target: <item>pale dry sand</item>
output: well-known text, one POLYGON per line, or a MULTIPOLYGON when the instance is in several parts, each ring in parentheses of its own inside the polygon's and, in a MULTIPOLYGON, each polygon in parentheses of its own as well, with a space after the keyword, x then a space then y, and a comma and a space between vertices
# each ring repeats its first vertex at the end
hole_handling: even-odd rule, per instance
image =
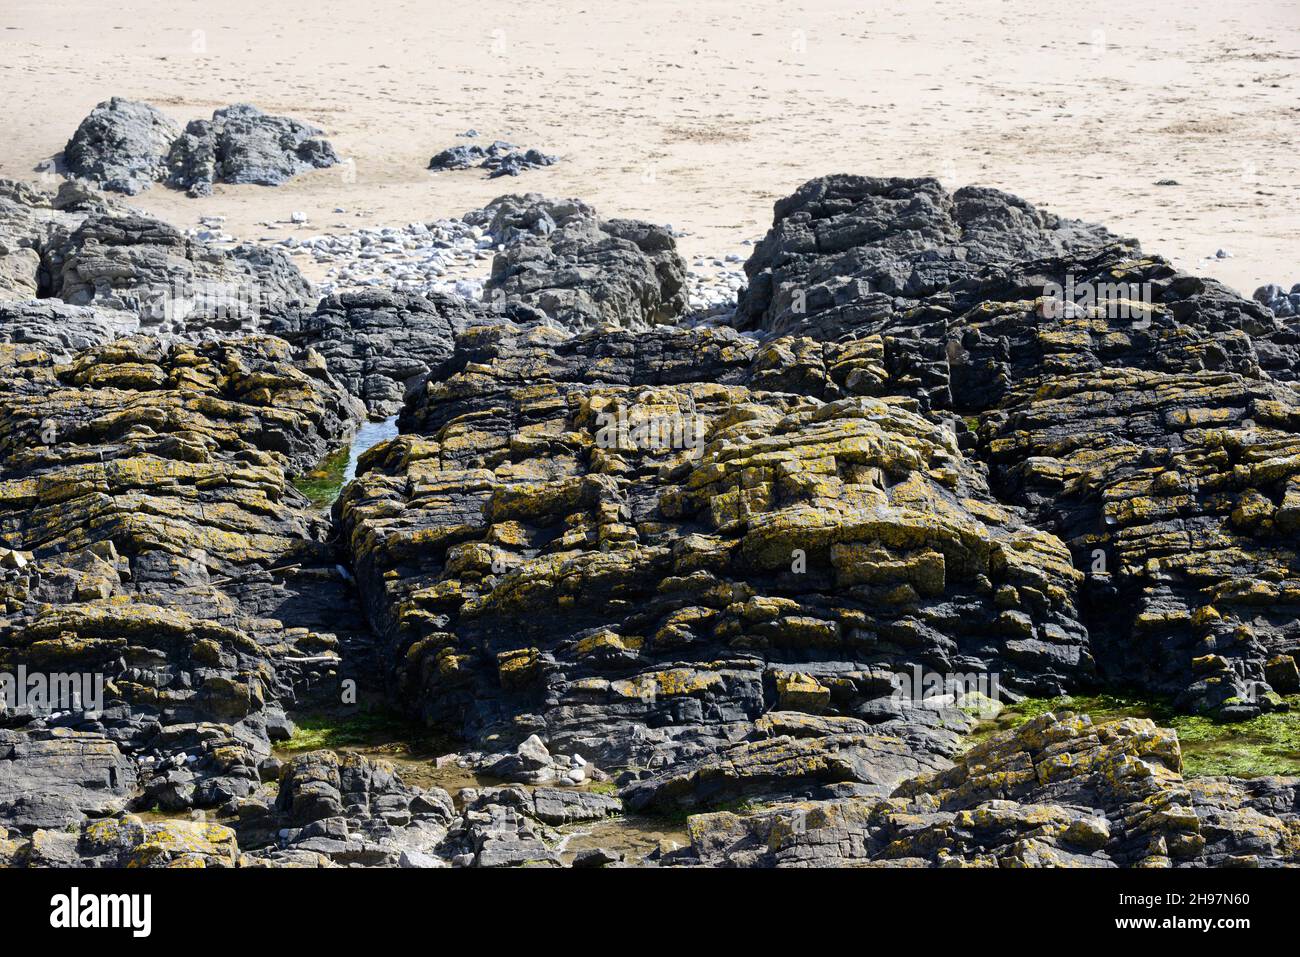
POLYGON ((250 240, 274 234, 258 224, 307 212, 313 232, 457 216, 503 192, 531 190, 586 198, 606 215, 640 216, 690 231, 682 244, 688 256, 738 253, 770 223, 772 202, 810 177, 832 172, 937 176, 949 186, 976 183, 1007 189, 1060 213, 1104 222, 1189 269, 1221 278, 1247 294, 1264 281, 1300 282, 1300 3, 1283 0, 1152 0, 1142 5, 1055 0, 920 0, 916 2, 690 2, 589 0, 430 2, 411 0, 225 0, 215 3, 174 0, 1 0, 0 5, 0 176, 35 179, 34 164, 60 151, 82 116, 110 94, 151 101, 183 122, 239 100, 318 123, 352 164, 304 176, 281 188, 223 187, 201 201, 156 186, 134 202, 183 227, 206 215, 225 215, 229 232, 250 240), (563 155, 563 164, 513 179, 485 180, 479 170, 430 175, 427 159, 468 128, 563 155), (1206 259, 1223 247, 1232 258, 1206 259))

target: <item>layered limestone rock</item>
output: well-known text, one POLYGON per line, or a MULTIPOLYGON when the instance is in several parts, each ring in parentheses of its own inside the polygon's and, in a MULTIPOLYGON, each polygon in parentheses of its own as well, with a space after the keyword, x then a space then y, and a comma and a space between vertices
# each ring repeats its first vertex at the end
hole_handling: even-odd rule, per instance
POLYGON ((720 866, 1105 867, 1295 866, 1300 863, 1300 814, 1295 779, 1182 779, 1178 737, 1141 718, 1094 725, 1088 716, 1047 713, 1012 731, 994 736, 963 753, 951 768, 908 778, 883 800, 858 798, 781 804, 747 816, 721 811, 689 819, 691 846, 664 862, 720 866))
POLYGON ((937 409, 952 408, 968 414, 1000 405, 1013 385, 1059 375, 1082 374, 1109 368, 1178 372, 1229 372, 1245 377, 1293 381, 1298 338, 1296 329, 1215 282, 1182 274, 1158 257, 1146 257, 1132 243, 1114 244, 1088 256, 1062 257, 986 267, 978 277, 959 281, 938 294, 863 327, 830 327, 835 336, 882 335, 889 367, 910 372, 918 399, 937 409))
POLYGON ((1093 648, 1115 674, 1167 695, 1188 709, 1244 718, 1280 704, 1278 693, 1291 694, 1300 688, 1286 664, 1294 668, 1300 607, 1300 555, 1295 540, 1300 524, 1300 406, 1291 387, 1223 372, 1177 373, 1104 369, 1091 375, 1067 375, 1013 391, 1001 409, 987 416, 980 434, 1006 488, 1034 507, 1039 525, 1057 528, 1088 575, 1085 593, 1093 648))
POLYGON ((0 342, 15 344, 42 351, 59 361, 67 361, 80 352, 119 338, 136 334, 140 329, 139 317, 131 312, 93 307, 68 305, 59 300, 33 298, 20 301, 8 302, 0 301, 0 342))
POLYGON ((73 830, 38 830, 25 837, 14 835, 0 842, 0 863, 7 867, 176 868, 226 868, 239 866, 239 850, 234 829, 218 823, 182 820, 147 821, 136 815, 127 814, 85 822, 73 830))
POLYGON ((351 293, 326 297, 312 313, 285 317, 271 324, 269 332, 282 336, 300 348, 310 348, 321 355, 333 376, 353 395, 362 399, 371 417, 384 418, 401 411, 407 392, 422 384, 432 370, 451 355, 455 333, 481 318, 482 310, 466 301, 449 297, 375 291, 351 293))
POLYGON ((146 330, 160 334, 232 336, 258 330, 261 319, 308 301, 312 288, 282 250, 242 245, 227 251, 184 237, 179 231, 162 222, 137 215, 114 213, 91 215, 48 253, 51 278, 49 295, 74 305, 94 305, 135 312, 146 330))
POLYGON ((288 482, 352 429, 351 402, 320 365, 299 367, 281 339, 257 338, 202 345, 172 344, 137 336, 83 352, 64 364, 26 346, 0 345, 0 540, 10 558, 0 570, 0 670, 7 674, 84 677, 79 699, 43 701, 20 722, 21 732, 5 748, 0 820, 21 832, 47 826, 60 808, 66 823, 118 809, 128 801, 174 809, 219 805, 256 787, 258 762, 269 754, 271 737, 287 733, 283 709, 299 692, 337 669, 338 649, 352 627, 363 631, 336 560, 329 527, 288 482), (68 769, 64 789, 46 787, 53 759, 68 769))
POLYGON ((992 499, 980 468, 964 458, 952 427, 920 417, 911 400, 854 395, 833 400, 751 387, 774 378, 815 383, 815 393, 843 392, 825 366, 868 391, 886 375, 843 370, 834 355, 800 367, 728 331, 667 330, 565 337, 550 327, 505 325, 467 329, 438 381, 432 380, 401 420, 408 433, 367 453, 338 507, 371 619, 390 642, 400 696, 427 719, 457 722, 474 738, 537 731, 556 747, 608 764, 647 767, 719 750, 748 736, 757 717, 784 699, 830 714, 878 716, 893 695, 892 673, 912 668, 1000 673, 1008 685, 1047 694, 1089 681, 1094 665, 1073 603, 1080 578, 1062 545, 992 499))
MULTIPOLYGON (((0 867, 263 868, 560 866, 565 844, 576 828, 602 823, 622 813, 621 801, 609 795, 555 788, 494 787, 462 789, 456 802, 440 787, 423 788, 405 783, 391 764, 355 754, 317 751, 298 755, 272 773, 262 773, 264 783, 248 796, 233 800, 220 820, 205 819, 201 811, 189 819, 138 815, 117 810, 69 825, 63 818, 25 833, 0 829, 0 867)), ((597 854, 600 864, 619 861, 617 854, 597 854)))
POLYGON ((1246 717, 1274 707, 1297 686, 1290 672, 1298 646, 1288 499, 1300 408, 1292 386, 1300 361, 1300 327, 1213 281, 1187 275, 1100 228, 1060 219, 995 191, 969 188, 949 195, 934 181, 835 176, 813 181, 777 204, 774 226, 746 266, 752 280, 736 322, 775 334, 794 330, 828 342, 878 342, 880 381, 875 393, 909 395, 930 415, 961 413, 959 444, 969 456, 993 465, 993 491, 1001 503, 1029 507, 1035 527, 1063 538, 1085 579, 1080 607, 1103 678, 1177 696, 1180 706, 1226 717, 1246 717))
POLYGON ((147 820, 130 813, 119 813, 81 822, 76 828, 53 826, 0 839, 0 863, 6 866, 71 866, 140 868, 422 866, 447 866, 435 853, 445 840, 456 813, 449 796, 440 790, 407 787, 388 765, 359 756, 322 751, 302 755, 285 765, 270 785, 234 802, 234 815, 222 821, 173 819, 147 820))
POLYGON ((422 789, 404 784, 391 765, 358 755, 319 751, 297 756, 281 769, 273 802, 258 795, 239 803, 237 831, 242 848, 262 848, 244 855, 240 866, 437 866, 443 863, 435 856, 456 814, 451 797, 440 788, 422 789))
POLYGON ((72 187, 55 196, 0 182, 0 282, 25 302, 0 303, 0 670, 104 676, 105 703, 0 720, 0 856, 11 863, 164 866, 507 866, 563 863, 564 829, 624 812, 691 816, 689 848, 652 854, 659 865, 1184 866, 1298 863, 1296 781, 1183 780, 1177 738, 1147 722, 1050 714, 971 746, 972 713, 992 698, 1137 684, 1188 709, 1236 719, 1283 707, 1300 686, 1300 591, 1294 542, 1300 515, 1296 325, 1214 282, 1189 276, 1099 227, 1060 219, 991 189, 944 190, 934 180, 817 179, 778 204, 772 233, 755 251, 734 328, 679 328, 685 272, 667 229, 599 217, 582 202, 505 196, 478 217, 502 243, 482 304, 377 291, 314 302, 282 253, 216 250, 72 187), (461 766, 509 783, 449 794, 404 783, 391 767, 354 754, 310 753, 280 765, 270 745, 291 732, 285 713, 364 661, 379 661, 392 704, 466 739, 461 766), (290 483, 346 440, 356 420, 400 413, 401 435, 367 451, 328 518, 311 508, 290 483), (228 311, 173 292, 210 285, 257 288, 251 306, 228 311), (169 813, 219 810, 221 822, 140 820, 129 813, 156 806, 169 813), (934 700, 916 701, 921 676, 960 680, 934 700))
POLYGON ((564 838, 554 828, 565 825, 588 825, 622 813, 622 804, 616 797, 588 792, 542 787, 534 788, 507 787, 503 788, 463 789, 459 796, 462 806, 459 818, 453 825, 441 852, 449 856, 454 866, 477 867, 554 866, 561 865, 564 838))
MULTIPOLYGON (((974 721, 957 708, 936 709, 922 718, 912 708, 895 706, 893 715, 878 715, 890 719, 874 722, 841 716, 811 715, 802 711, 771 711, 757 720, 747 740, 713 753, 677 763, 628 784, 620 794, 629 810, 661 813, 802 797, 810 800, 872 795, 888 796, 898 784, 920 773, 949 767, 960 742, 959 732, 970 730, 974 721)), ((792 707, 804 703, 787 698, 783 706, 792 707)))
POLYGON ((110 207, 101 197, 73 183, 64 183, 55 194, 24 183, 0 178, 0 300, 24 300, 48 296, 53 283, 50 255, 91 213, 105 211, 110 207))
POLYGON ((737 321, 741 327, 833 338, 845 330, 883 320, 979 272, 985 265, 1023 261, 1064 253, 1080 253, 1117 239, 1104 228, 1061 218, 1039 210, 1019 198, 993 189, 970 186, 950 194, 935 180, 835 175, 812 180, 775 205, 774 227, 756 247, 745 267, 750 283, 740 300, 737 321))
MULTIPOLYGON (((274 320, 314 305, 313 289, 281 249, 242 244, 228 250, 186 237, 172 226, 106 201, 103 196, 72 183, 64 183, 56 195, 9 181, 0 181, 0 300, 50 299, 97 310, 107 325, 97 343, 128 331, 118 313, 130 313, 138 329, 160 337, 221 338, 263 330, 274 320)), ((59 322, 44 333, 45 341, 57 343, 65 325, 82 326, 67 343, 73 344, 92 322, 72 313, 59 313, 59 322)), ((31 341, 30 335, 21 339, 4 332, 9 341, 31 341)))
MULTIPOLYGON (((57 196, 0 180, 0 341, 34 345, 65 359, 80 350, 138 332, 167 340, 210 341, 261 332, 291 341, 302 360, 314 349, 348 391, 363 401, 374 418, 396 414, 406 393, 451 353, 453 333, 473 321, 496 321, 497 315, 480 304, 447 297, 428 297, 379 291, 331 296, 317 303, 312 288, 282 249, 250 245, 225 249, 187 238, 171 226, 104 202, 102 198, 66 184, 57 196), (3 288, 11 266, 11 289, 3 288)), ((499 319, 542 314, 513 303, 501 311, 499 319)))
POLYGON ((506 194, 496 198, 483 207, 466 213, 463 220, 482 229, 507 247, 523 240, 545 237, 560 227, 578 219, 599 220, 596 212, 590 205, 577 198, 552 199, 534 191, 523 194, 506 194))

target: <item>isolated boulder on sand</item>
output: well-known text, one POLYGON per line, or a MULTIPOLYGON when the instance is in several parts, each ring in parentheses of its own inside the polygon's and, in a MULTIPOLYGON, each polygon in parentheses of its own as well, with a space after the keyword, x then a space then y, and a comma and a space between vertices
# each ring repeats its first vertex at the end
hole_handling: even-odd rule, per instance
POLYGON ((197 120, 191 122, 173 144, 167 161, 170 183, 195 195, 210 193, 213 182, 238 184, 279 185, 302 172, 336 165, 340 160, 320 129, 287 117, 272 116, 248 104, 238 104, 215 112, 211 121, 197 120))
POLYGON ((165 172, 167 155, 172 143, 181 132, 178 125, 150 104, 114 97, 97 105, 83 121, 65 147, 64 158, 68 171, 74 175, 93 181, 106 190, 134 195, 146 189, 165 172))
POLYGON ((518 148, 505 141, 497 140, 487 147, 481 147, 475 144, 462 144, 445 149, 430 159, 428 169, 442 171, 467 169, 475 166, 489 171, 489 179, 505 175, 516 176, 526 170, 554 165, 558 161, 558 157, 546 154, 535 148, 518 148))
POLYGON ((148 188, 153 182, 162 180, 195 196, 210 194, 213 183, 278 185, 307 170, 335 165, 340 160, 320 129, 287 117, 273 116, 245 103, 216 111, 210 120, 194 120, 184 129, 151 105, 115 97, 97 106, 83 121, 65 148, 64 158, 69 174, 95 182, 104 189, 134 195, 148 188))

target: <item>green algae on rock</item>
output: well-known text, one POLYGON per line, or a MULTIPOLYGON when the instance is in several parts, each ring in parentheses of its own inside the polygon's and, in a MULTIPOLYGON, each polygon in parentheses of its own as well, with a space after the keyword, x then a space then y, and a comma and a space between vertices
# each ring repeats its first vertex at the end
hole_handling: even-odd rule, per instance
POLYGON ((293 479, 293 485, 316 506, 320 508, 328 508, 337 498, 343 486, 350 453, 347 448, 341 448, 329 454, 310 470, 293 479))

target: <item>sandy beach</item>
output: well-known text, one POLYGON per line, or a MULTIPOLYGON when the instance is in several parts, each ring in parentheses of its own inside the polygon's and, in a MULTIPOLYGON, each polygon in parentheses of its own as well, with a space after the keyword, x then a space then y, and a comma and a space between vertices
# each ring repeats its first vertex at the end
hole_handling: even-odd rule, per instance
POLYGON ((35 180, 35 164, 59 152, 86 112, 112 94, 152 102, 182 122, 240 100, 321 125, 348 163, 276 187, 222 186, 199 201, 158 185, 133 200, 138 206, 183 227, 217 214, 240 239, 281 238, 293 230, 262 226, 306 212, 306 233, 451 217, 511 190, 581 196, 605 214, 648 218, 686 232, 680 243, 686 256, 738 254, 770 224, 771 203, 811 177, 833 172, 937 176, 949 187, 972 183, 1001 187, 1062 214, 1103 222, 1187 269, 1222 279, 1248 295, 1260 283, 1300 281, 1296 239, 1300 232, 1300 4, 1278 0, 1151 2, 1137 10, 1099 3, 973 1, 600 4, 575 0, 538 5, 492 0, 461 4, 390 0, 277 4, 232 0, 220 5, 134 0, 115 4, 7 0, 0 19, 0 176, 35 180), (427 160, 468 128, 563 156, 563 163, 513 179, 488 180, 480 170, 430 174, 427 160))

